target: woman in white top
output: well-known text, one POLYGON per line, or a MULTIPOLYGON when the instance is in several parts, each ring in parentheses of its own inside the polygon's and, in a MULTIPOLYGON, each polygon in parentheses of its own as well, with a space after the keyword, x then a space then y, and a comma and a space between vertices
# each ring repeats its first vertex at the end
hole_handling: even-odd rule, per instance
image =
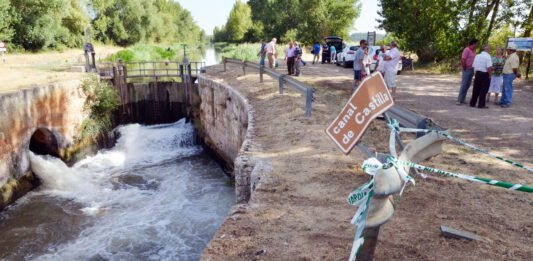
POLYGON ((383 68, 384 60, 383 61, 383 56, 387 53, 387 49, 385 45, 381 45, 380 48, 380 50, 378 50, 378 56, 375 71, 381 72, 384 76, 383 68))
POLYGON ((368 47, 364 49, 364 56, 363 63, 365 72, 367 76, 370 75, 370 66, 372 63, 371 57, 368 54, 368 47))

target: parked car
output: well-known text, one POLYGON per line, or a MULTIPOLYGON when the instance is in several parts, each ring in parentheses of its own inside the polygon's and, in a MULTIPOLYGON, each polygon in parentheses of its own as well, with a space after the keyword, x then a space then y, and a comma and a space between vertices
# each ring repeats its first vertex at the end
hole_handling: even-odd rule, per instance
MULTIPOLYGON (((336 36, 329 36, 325 38, 326 45, 327 44, 329 47, 334 46, 335 46, 336 52, 339 52, 339 50, 342 50, 344 44, 343 42, 343 38, 336 36)), ((334 61, 330 61, 331 54, 332 53, 328 52, 329 54, 326 58, 324 62, 330 63, 334 61)))
MULTIPOLYGON (((375 69, 376 64, 379 56, 379 54, 381 54, 380 46, 369 46, 369 55, 373 56, 372 57, 372 63, 370 66, 370 70, 372 73, 375 69), (377 50, 377 54, 376 52, 377 50)), ((403 68, 402 58, 401 56, 398 64, 397 67, 397 74, 400 74, 403 68)), ((388 45, 387 47, 388 51, 390 48, 388 45)))
POLYGON ((355 53, 360 46, 351 44, 350 45, 346 45, 342 50, 341 52, 337 52, 337 59, 336 63, 337 65, 341 65, 345 68, 348 68, 350 65, 353 66, 353 62, 355 59, 355 53))

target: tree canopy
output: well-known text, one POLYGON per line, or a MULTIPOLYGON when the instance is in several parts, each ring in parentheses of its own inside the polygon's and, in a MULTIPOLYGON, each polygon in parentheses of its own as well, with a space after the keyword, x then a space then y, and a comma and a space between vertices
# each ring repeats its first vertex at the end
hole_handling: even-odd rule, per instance
POLYGON ((359 17, 361 6, 358 0, 250 0, 245 4, 239 1, 235 4, 226 24, 220 28, 216 27, 214 31, 215 41, 239 42, 245 42, 256 41, 260 38, 268 38, 277 37, 283 41, 294 40, 298 40, 305 43, 311 43, 322 39, 327 36, 334 35, 345 37, 349 36, 348 31, 352 28, 354 20, 359 17), (233 25, 237 21, 239 21, 239 32, 245 31, 243 36, 230 33, 233 25), (252 11, 249 15, 247 10, 252 11), (245 8, 246 4, 250 9, 245 8), (251 18, 251 22, 247 21, 251 18))
MULTIPOLYGON (((384 18, 380 21, 380 27, 399 40, 400 44, 404 50, 415 52, 421 61, 437 61, 458 55, 471 38, 476 38, 483 44, 488 43, 493 33, 505 29, 510 25, 522 30, 522 36, 529 37, 533 23, 533 6, 531 0, 436 0, 432 1, 418 0, 379 0, 381 8, 380 15, 384 18)), ((509 32, 507 29, 502 31, 509 32)))
POLYGON ((9 43, 8 48, 19 47, 27 50, 54 49, 65 47, 81 47, 83 43, 83 35, 85 27, 92 27, 97 41, 125 46, 141 42, 197 42, 206 40, 206 34, 194 21, 189 11, 183 9, 179 3, 172 0, 0 0, 0 40, 9 43))

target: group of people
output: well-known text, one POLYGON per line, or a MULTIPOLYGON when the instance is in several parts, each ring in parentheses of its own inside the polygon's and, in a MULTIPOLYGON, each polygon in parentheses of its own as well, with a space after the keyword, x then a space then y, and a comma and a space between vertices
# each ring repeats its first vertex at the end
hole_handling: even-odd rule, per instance
MULTIPOLYGON (((397 47, 397 42, 393 40, 390 44, 390 50, 383 44, 376 53, 376 63, 375 70, 382 74, 387 86, 391 91, 393 98, 395 97, 396 89, 396 75, 397 65, 400 59, 400 53, 397 47)), ((372 59, 369 54, 368 45, 366 40, 360 40, 360 46, 355 54, 355 59, 353 65, 355 81, 351 91, 354 92, 366 76, 370 74, 370 66, 372 63, 372 59)), ((288 43, 289 45, 285 52, 285 60, 287 64, 288 75, 300 76, 301 70, 301 66, 306 64, 302 58, 303 50, 297 41, 288 43)), ((267 45, 262 38, 260 41, 261 48, 257 55, 262 58, 260 60, 260 65, 265 66, 265 58, 268 58, 268 64, 269 68, 273 68, 277 67, 277 54, 276 47, 277 39, 273 38, 267 45)), ((322 47, 322 64, 329 60, 333 62, 333 57, 337 55, 334 45, 330 46, 326 43, 322 47)), ((318 63, 321 48, 320 44, 316 41, 312 51, 314 55, 313 64, 318 63)))
MULTIPOLYGON (((301 71, 301 67, 306 65, 302 58, 303 52, 301 47, 297 41, 289 42, 289 46, 286 51, 284 60, 287 62, 288 75, 300 76, 301 71)), ((272 41, 267 44, 266 45, 263 39, 260 40, 261 46, 260 52, 256 55, 261 56, 260 65, 265 66, 265 57, 268 57, 268 66, 272 69, 277 67, 277 54, 276 45, 277 39, 273 37, 272 41)))
MULTIPOLYGON (((322 47, 322 59, 321 64, 328 63, 332 63, 336 60, 336 56, 337 52, 336 47, 333 45, 328 45, 325 41, 322 47)), ((312 49, 312 54, 314 55, 313 60, 313 64, 318 63, 320 59, 321 47, 319 43, 320 42, 315 42, 312 49)))
POLYGON ((521 77, 519 70, 519 59, 516 53, 517 47, 515 43, 511 43, 506 47, 507 57, 504 53, 504 47, 500 46, 496 48, 496 55, 491 58, 489 45, 482 46, 481 52, 476 55, 475 51, 478 46, 478 40, 472 39, 467 47, 463 51, 461 59, 462 77, 462 81, 457 101, 457 105, 466 104, 466 96, 471 84, 473 77, 474 81, 472 95, 469 106, 483 109, 488 107, 486 104, 490 101, 491 93, 494 93, 495 104, 505 108, 509 107, 511 104, 513 89, 513 80, 521 77), (501 92, 501 98, 498 102, 498 97, 501 92))
MULTIPOLYGON (((379 50, 376 51, 376 65, 374 71, 382 74, 386 85, 391 91, 391 94, 394 99, 396 92, 396 82, 397 68, 400 58, 400 53, 398 49, 396 40, 390 43, 390 49, 389 51, 385 45, 381 45, 379 50)), ((366 40, 360 40, 360 46, 356 52, 353 66, 354 72, 354 84, 351 91, 354 92, 366 76, 370 74, 370 66, 373 62, 368 54, 368 45, 366 40)))

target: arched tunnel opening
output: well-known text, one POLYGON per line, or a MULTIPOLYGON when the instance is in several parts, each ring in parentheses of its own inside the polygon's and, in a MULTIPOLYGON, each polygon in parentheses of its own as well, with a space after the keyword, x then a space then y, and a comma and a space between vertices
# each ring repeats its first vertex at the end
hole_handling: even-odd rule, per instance
POLYGON ((30 143, 30 150, 36 154, 43 155, 51 155, 59 158, 59 148, 57 140, 55 136, 52 132, 45 128, 38 128, 34 133, 31 138, 30 143))

